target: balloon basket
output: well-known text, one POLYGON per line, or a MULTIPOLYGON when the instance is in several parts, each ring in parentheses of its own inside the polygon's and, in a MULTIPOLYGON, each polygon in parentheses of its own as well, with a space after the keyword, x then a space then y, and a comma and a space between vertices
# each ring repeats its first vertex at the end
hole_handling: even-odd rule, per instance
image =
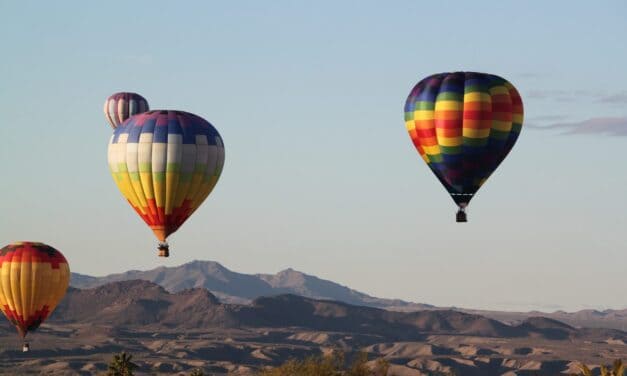
POLYGON ((24 352, 29 352, 30 350, 30 348, 29 343, 25 342, 23 345, 22 350, 24 352))
POLYGON ((465 211, 461 209, 457 212, 456 218, 456 222, 459 223, 467 222, 467 216, 465 211))
POLYGON ((159 257, 169 257, 169 245, 166 243, 159 243, 158 248, 159 253, 158 254, 159 257))

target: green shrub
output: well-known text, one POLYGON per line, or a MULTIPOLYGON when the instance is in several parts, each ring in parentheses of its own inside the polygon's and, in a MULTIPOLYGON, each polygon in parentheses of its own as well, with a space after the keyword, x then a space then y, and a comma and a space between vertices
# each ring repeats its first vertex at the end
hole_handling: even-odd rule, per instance
POLYGON ((132 362, 132 355, 127 353, 123 351, 119 354, 114 355, 114 357, 108 366, 107 376, 132 376, 134 375, 133 371, 139 366, 132 362))
POLYGON ((324 356, 312 356, 302 360, 290 360, 279 366, 274 368, 265 369, 260 372, 259 376, 388 376, 389 363, 383 359, 378 359, 375 363, 373 367, 367 366, 368 359, 367 354, 363 352, 358 353, 348 367, 346 367, 345 355, 340 352, 333 352, 332 354, 324 356))

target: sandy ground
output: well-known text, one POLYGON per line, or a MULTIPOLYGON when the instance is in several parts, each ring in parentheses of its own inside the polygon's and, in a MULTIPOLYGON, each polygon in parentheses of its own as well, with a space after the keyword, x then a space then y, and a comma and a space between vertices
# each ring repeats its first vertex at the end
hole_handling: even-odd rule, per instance
POLYGON ((303 331, 298 328, 276 329, 249 329, 231 330, 217 329, 182 332, 147 328, 123 330, 104 326, 74 325, 45 325, 30 337, 32 352, 22 354, 19 338, 11 333, 0 333, 0 375, 46 374, 51 375, 93 375, 106 371, 107 364, 114 354, 124 350, 134 355, 134 360, 140 367, 138 375, 187 375, 195 368, 200 368, 208 375, 249 375, 259 368, 277 365, 290 358, 299 358, 328 352, 332 349, 341 349, 349 353, 362 350, 368 352, 370 358, 386 357, 392 365, 390 375, 404 376, 433 374, 454 371, 458 375, 557 375, 575 371, 578 361, 591 365, 606 364, 618 358, 627 359, 627 346, 622 342, 611 338, 596 341, 578 340, 551 340, 531 338, 517 338, 513 339, 448 335, 427 336, 423 342, 388 342, 374 335, 361 335, 353 333, 303 331))

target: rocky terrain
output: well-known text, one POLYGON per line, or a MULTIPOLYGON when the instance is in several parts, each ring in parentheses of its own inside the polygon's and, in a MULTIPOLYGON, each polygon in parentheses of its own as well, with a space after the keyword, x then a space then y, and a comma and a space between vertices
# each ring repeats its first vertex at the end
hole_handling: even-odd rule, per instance
POLYGON ((246 305, 223 303, 205 288, 192 288, 173 293, 154 283, 142 280, 131 280, 111 283, 90 289, 70 289, 66 297, 45 326, 30 336, 32 352, 19 352, 21 343, 14 331, 4 319, 0 325, 0 374, 89 375, 104 371, 113 354, 124 350, 133 354, 142 374, 187 374, 194 368, 202 368, 208 375, 247 375, 263 367, 277 365, 292 357, 299 358, 341 349, 349 354, 365 350, 371 359, 384 357, 390 361, 392 375, 428 375, 453 371, 460 375, 555 375, 561 372, 574 372, 576 361, 591 364, 609 363, 612 359, 627 358, 627 333, 615 329, 577 328, 546 317, 530 317, 515 325, 509 325, 483 316, 456 311, 431 309, 413 312, 401 312, 304 297, 290 294, 256 298, 246 305))

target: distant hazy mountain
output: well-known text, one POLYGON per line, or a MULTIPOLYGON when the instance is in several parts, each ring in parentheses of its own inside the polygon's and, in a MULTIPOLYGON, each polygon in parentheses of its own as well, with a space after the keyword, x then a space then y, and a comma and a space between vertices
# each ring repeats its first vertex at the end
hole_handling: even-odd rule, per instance
POLYGON ((627 330, 627 309, 619 310, 614 310, 610 309, 602 311, 594 310, 584 310, 573 312, 558 311, 550 313, 534 311, 528 312, 507 312, 467 309, 459 309, 464 312, 477 314, 492 318, 510 324, 517 324, 525 320, 530 317, 539 316, 543 316, 566 323, 572 326, 580 327, 603 328, 611 328, 618 329, 623 331, 627 330))
POLYGON ((100 277, 93 277, 72 272, 71 286, 79 288, 90 288, 112 282, 139 279, 153 282, 172 292, 176 292, 191 288, 204 288, 210 291, 222 301, 229 303, 250 303, 253 299, 263 296, 271 296, 283 294, 293 294, 316 299, 324 299, 340 301, 350 304, 374 307, 414 310, 433 308, 429 305, 406 302, 401 300, 376 298, 330 281, 325 280, 290 269, 282 271, 274 275, 260 274, 252 275, 233 272, 216 262, 208 261, 195 261, 176 267, 160 267, 146 271, 132 271, 100 277))
POLYGON ((250 305, 222 304, 206 289, 196 288, 170 293, 160 286, 147 281, 132 280, 110 283, 96 288, 83 290, 71 288, 51 319, 51 323, 60 322, 113 325, 120 328, 140 326, 192 329, 217 327, 224 328, 256 327, 265 328, 278 328, 297 327, 314 330, 367 334, 371 334, 392 340, 416 340, 432 334, 449 334, 503 338, 536 337, 560 340, 584 336, 588 338, 627 340, 627 334, 616 330, 596 329, 576 329, 557 321, 544 318, 533 318, 513 327, 485 317, 449 310, 430 310, 414 312, 396 312, 326 300, 317 300, 289 294, 270 297, 256 298, 250 305))

